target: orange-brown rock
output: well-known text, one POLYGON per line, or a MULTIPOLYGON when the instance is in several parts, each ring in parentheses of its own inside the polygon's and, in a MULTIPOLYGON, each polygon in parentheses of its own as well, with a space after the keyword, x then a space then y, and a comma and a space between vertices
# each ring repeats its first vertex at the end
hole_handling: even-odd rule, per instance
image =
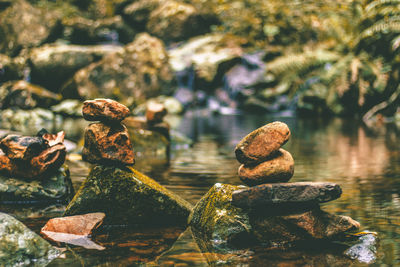
POLYGON ((149 102, 147 105, 146 112, 146 117, 147 123, 151 125, 155 124, 160 123, 164 120, 163 119, 167 113, 167 111, 164 105, 160 103, 153 102, 149 102))
POLYGON ((46 224, 41 230, 42 234, 46 235, 46 232, 54 232, 70 234, 77 235, 87 236, 92 234, 92 231, 99 227, 102 223, 105 217, 105 214, 101 212, 95 213, 87 213, 89 214, 71 216, 54 218, 49 220, 46 224))
POLYGON ((277 183, 288 182, 294 173, 294 162, 293 158, 289 152, 283 149, 279 149, 270 160, 260 163, 256 165, 245 165, 243 164, 240 166, 238 171, 239 177, 245 184, 251 186, 263 184, 268 183, 277 183))
POLYGON ((14 176, 23 178, 36 179, 41 179, 45 177, 52 172, 55 171, 61 167, 65 160, 66 154, 66 149, 64 144, 61 143, 48 148, 41 152, 38 156, 34 157, 29 161, 24 161, 16 159, 11 159, 4 155, 0 155, 0 173, 1 173, 7 176, 14 176))
POLYGON ((119 122, 128 116, 130 112, 128 108, 124 105, 116 101, 109 99, 96 99, 94 100, 88 100, 83 103, 82 113, 85 120, 92 121, 112 122, 114 121, 119 122))
POLYGON ((277 121, 266 125, 255 130, 242 139, 236 147, 235 150, 236 157, 239 162, 243 164, 254 164, 259 163, 265 161, 283 145, 289 140, 290 136, 290 131, 287 125, 284 123, 277 121))
POLYGON ((34 157, 38 155, 45 149, 49 147, 49 145, 47 141, 40 137, 36 137, 13 135, 9 135, 2 139, 0 143, 0 147, 8 158, 13 159, 17 159, 27 161, 31 160, 34 157))
POLYGON ((41 137, 47 141, 50 147, 57 144, 62 143, 64 142, 65 134, 65 132, 63 131, 61 131, 56 134, 53 134, 46 132, 42 134, 41 133, 41 137))
POLYGON ((93 163, 106 164, 119 164, 130 165, 134 164, 134 153, 127 128, 121 124, 114 124, 113 126, 109 126, 102 123, 92 123, 85 129, 85 141, 82 156, 83 160, 93 163))

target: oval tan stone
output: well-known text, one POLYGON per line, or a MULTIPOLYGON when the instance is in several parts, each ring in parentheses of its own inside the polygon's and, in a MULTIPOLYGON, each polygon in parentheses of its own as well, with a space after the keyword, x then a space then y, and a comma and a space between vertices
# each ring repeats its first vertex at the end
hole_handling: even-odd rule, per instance
POLYGON ((128 116, 130 112, 128 108, 124 105, 116 101, 109 99, 96 99, 94 100, 88 100, 84 101, 82 109, 82 113, 85 120, 92 121, 100 121, 105 122, 114 121, 119 122, 128 116))
POLYGON ((239 162, 243 164, 253 164, 262 162, 267 160, 275 152, 290 139, 290 131, 287 125, 282 122, 276 121, 268 124, 255 130, 242 139, 236 147, 235 150, 236 157, 239 162))
POLYGON ((263 184, 268 183, 277 183, 288 182, 294 173, 294 162, 293 158, 289 152, 283 149, 279 149, 279 150, 271 160, 266 161, 254 166, 242 165, 240 166, 238 171, 239 177, 245 184, 251 186, 263 184))

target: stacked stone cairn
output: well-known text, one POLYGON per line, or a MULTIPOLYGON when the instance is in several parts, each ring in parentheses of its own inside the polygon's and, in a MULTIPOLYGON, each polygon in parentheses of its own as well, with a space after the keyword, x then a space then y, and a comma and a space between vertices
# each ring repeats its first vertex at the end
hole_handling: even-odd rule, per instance
POLYGON ((134 153, 127 128, 121 122, 124 118, 128 116, 130 112, 127 107, 111 99, 96 99, 94 100, 88 100, 83 103, 82 113, 85 120, 90 121, 100 121, 91 124, 85 129, 84 140, 84 148, 82 152, 82 159, 93 164, 114 165, 134 165, 134 153))
POLYGON ((320 203, 331 201, 340 197, 342 191, 339 185, 327 182, 300 182, 288 183, 294 172, 294 161, 290 153, 281 148, 290 138, 290 131, 287 125, 281 122, 273 122, 253 131, 241 140, 235 150, 237 160, 243 164, 239 167, 238 176, 247 186, 242 185, 238 186, 234 185, 217 183, 209 191, 195 206, 189 220, 194 235, 199 239, 218 240, 209 247, 215 246, 219 247, 223 244, 240 244, 241 246, 247 242, 256 242, 264 244, 283 246, 293 242, 309 240, 334 239, 345 232, 359 228, 360 224, 349 217, 330 214, 320 209, 320 203))
POLYGON ((101 212, 106 215, 104 224, 119 225, 136 225, 185 224, 191 210, 191 205, 150 178, 131 167, 135 162, 134 153, 128 130, 121 122, 131 113, 127 107, 111 99, 96 99, 84 101, 82 110, 83 116, 87 121, 100 121, 91 124, 86 128, 84 136, 84 146, 81 157, 94 165, 88 176, 66 209, 64 216, 80 215, 88 213, 101 212))

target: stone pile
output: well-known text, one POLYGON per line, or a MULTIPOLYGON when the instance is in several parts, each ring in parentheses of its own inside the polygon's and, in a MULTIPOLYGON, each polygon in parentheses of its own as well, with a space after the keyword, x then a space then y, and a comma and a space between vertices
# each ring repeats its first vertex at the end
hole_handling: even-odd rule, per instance
MULTIPOLYGON (((185 224, 191 209, 191 205, 156 182, 133 168, 134 161, 134 154, 127 128, 121 122, 130 112, 127 107, 113 100, 107 99, 97 99, 84 102, 82 112, 85 119, 91 121, 100 121, 89 125, 85 131, 84 144, 82 158, 91 163, 95 164, 83 184, 67 207, 64 215, 69 216, 97 212, 106 213, 105 224, 130 225, 146 225, 185 224)), ((155 114, 154 118, 157 123, 160 116, 155 114)))
POLYGON ((281 148, 290 138, 290 131, 286 124, 279 122, 273 122, 253 131, 241 140, 235 150, 237 160, 242 164, 239 168, 239 177, 247 186, 238 186, 217 183, 209 191, 196 205, 189 219, 194 235, 201 239, 218 240, 218 244, 242 245, 248 242, 256 242, 273 246, 283 246, 294 241, 333 239, 347 231, 359 228, 360 224, 349 217, 330 214, 320 209, 319 203, 331 201, 340 197, 342 191, 339 185, 326 182, 300 182, 288 183, 294 172, 294 161, 290 153, 281 148))
POLYGON ((82 152, 82 159, 96 165, 96 163, 106 165, 115 164, 130 165, 134 165, 134 153, 127 128, 121 122, 124 118, 128 116, 130 112, 127 107, 113 100, 107 99, 96 99, 94 100, 88 100, 83 103, 82 113, 85 120, 92 121, 100 121, 91 124, 86 128, 84 136, 84 148, 82 152))

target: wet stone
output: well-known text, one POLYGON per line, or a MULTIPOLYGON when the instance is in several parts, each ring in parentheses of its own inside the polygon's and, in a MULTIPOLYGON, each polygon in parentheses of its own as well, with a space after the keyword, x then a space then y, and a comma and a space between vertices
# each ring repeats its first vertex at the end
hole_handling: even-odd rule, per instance
POLYGON ((121 121, 129 115, 130 111, 125 105, 121 104, 116 101, 109 99, 97 99, 93 100, 88 100, 83 103, 82 113, 85 120, 92 121, 113 122, 113 121, 117 122, 121 121))
POLYGON ((82 156, 83 160, 93 163, 108 164, 121 164, 130 165, 134 164, 134 153, 127 128, 121 124, 114 124, 112 127, 101 123, 92 123, 85 129, 85 139, 84 148, 82 152, 82 156))
POLYGON ((232 204, 238 207, 245 208, 265 207, 286 204, 294 205, 315 204, 332 201, 340 197, 342 192, 342 191, 339 185, 333 183, 317 182, 298 182, 296 183, 285 183, 265 184, 259 185, 245 189, 236 191, 232 193, 232 204))
POLYGON ((13 159, 18 159, 27 161, 38 155, 45 149, 49 147, 49 145, 47 141, 40 137, 34 137, 14 135, 9 135, 2 139, 0 143, 0 147, 8 158, 13 159))
POLYGON ((253 186, 268 183, 277 183, 288 182, 294 174, 294 162, 293 158, 289 152, 280 148, 279 151, 274 154, 274 158, 256 165, 245 165, 243 164, 240 166, 238 171, 239 177, 246 185, 253 186))
POLYGON ((267 160, 283 145, 289 140, 290 136, 290 130, 286 124, 278 121, 268 124, 255 130, 242 139, 236 147, 235 150, 236 157, 239 162, 243 164, 254 164, 262 162, 267 160))

